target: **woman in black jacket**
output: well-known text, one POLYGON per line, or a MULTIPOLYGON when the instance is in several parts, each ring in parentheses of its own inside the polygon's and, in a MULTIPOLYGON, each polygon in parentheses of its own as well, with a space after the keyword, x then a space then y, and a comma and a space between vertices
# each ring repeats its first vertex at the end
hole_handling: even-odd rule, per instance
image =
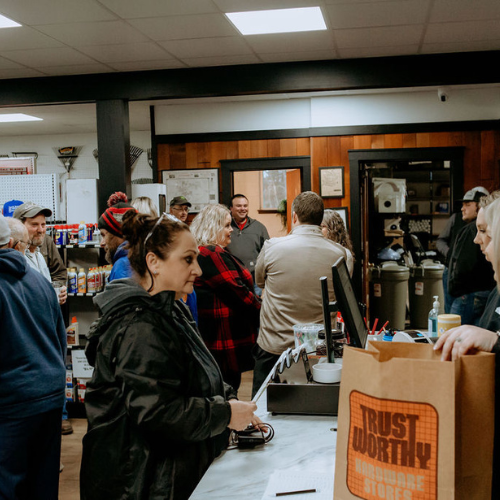
POLYGON ((197 262, 198 249, 187 225, 166 214, 157 219, 130 211, 124 217, 122 229, 129 246, 129 258, 137 279, 114 280, 95 300, 103 315, 91 328, 87 350, 88 361, 96 367, 87 388, 85 404, 89 423, 87 433, 84 438, 80 482, 82 500, 147 499, 187 499, 212 461, 227 445, 229 429, 241 430, 249 424, 259 425, 260 421, 253 413, 256 409, 256 404, 236 401, 233 389, 223 382, 218 366, 201 339, 187 307, 178 300, 183 294, 192 293, 194 280, 201 272, 197 262))

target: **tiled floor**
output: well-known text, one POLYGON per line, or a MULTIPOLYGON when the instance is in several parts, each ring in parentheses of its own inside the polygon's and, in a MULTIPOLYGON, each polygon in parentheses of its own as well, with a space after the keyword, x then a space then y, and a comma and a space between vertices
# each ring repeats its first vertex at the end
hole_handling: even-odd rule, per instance
MULTIPOLYGON (((82 439, 86 431, 87 423, 85 419, 72 419, 72 423, 74 431, 72 435, 62 436, 62 453, 61 460, 64 466, 63 472, 60 475, 60 485, 59 500, 79 500, 79 475, 82 445, 82 439)), ((251 392, 253 372, 247 372, 243 374, 241 386, 239 392, 239 399, 247 401, 251 400, 251 392)))

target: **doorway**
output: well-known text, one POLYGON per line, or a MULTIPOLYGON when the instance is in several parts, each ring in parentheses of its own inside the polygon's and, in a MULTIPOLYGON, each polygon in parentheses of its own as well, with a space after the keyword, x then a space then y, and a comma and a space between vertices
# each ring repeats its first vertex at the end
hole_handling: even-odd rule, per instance
POLYGON ((256 218, 268 228, 270 236, 281 236, 290 231, 291 215, 291 205, 295 197, 301 192, 311 189, 310 157, 300 157, 272 158, 263 158, 243 160, 221 160, 222 186, 222 202, 229 206, 232 195, 243 191, 242 187, 251 185, 251 189, 246 187, 243 193, 250 201, 250 217, 256 218), (278 172, 286 172, 286 196, 282 192, 270 205, 263 198, 265 191, 263 184, 267 183, 263 172, 278 172), (278 216, 281 207, 273 207, 278 199, 285 196, 286 202, 287 226, 285 231, 281 226, 281 222, 278 216))
MULTIPOLYGON (((441 166, 442 170, 448 171, 449 185, 449 210, 451 211, 455 200, 460 199, 463 193, 463 163, 464 147, 437 148, 403 148, 368 150, 349 150, 351 210, 351 235, 355 254, 357 258, 354 271, 353 282, 357 295, 365 303, 368 292, 368 281, 367 276, 370 259, 370 227, 374 222, 374 204, 373 200, 372 171, 376 170, 378 166, 383 166, 385 176, 398 178, 397 170, 407 172, 409 176, 424 174, 426 169, 422 165, 441 166)), ((430 181, 431 191, 433 184, 432 175, 430 181)), ((411 206, 407 203, 408 212, 411 206)), ((413 205, 419 205, 416 201, 413 205)))

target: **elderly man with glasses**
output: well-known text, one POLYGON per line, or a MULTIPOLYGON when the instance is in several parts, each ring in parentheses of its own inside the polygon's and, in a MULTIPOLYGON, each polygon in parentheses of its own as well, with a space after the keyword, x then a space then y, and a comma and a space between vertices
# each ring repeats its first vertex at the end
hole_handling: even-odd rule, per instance
POLYGON ((175 196, 170 202, 170 213, 182 222, 186 222, 189 212, 189 208, 193 205, 183 196, 175 196))

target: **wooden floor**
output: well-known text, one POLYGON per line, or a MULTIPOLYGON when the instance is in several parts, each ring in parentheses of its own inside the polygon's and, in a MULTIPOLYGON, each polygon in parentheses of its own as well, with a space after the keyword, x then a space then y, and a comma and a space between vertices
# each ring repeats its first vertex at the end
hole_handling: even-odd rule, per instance
MULTIPOLYGON (((62 436, 62 443, 61 462, 65 466, 60 476, 60 483, 59 500, 79 500, 79 475, 82 445, 82 440, 87 428, 87 421, 84 419, 72 419, 71 421, 74 431, 72 435, 62 436)), ((251 392, 253 372, 247 372, 242 375, 242 381, 239 392, 239 400, 249 401, 251 398, 251 392)))

